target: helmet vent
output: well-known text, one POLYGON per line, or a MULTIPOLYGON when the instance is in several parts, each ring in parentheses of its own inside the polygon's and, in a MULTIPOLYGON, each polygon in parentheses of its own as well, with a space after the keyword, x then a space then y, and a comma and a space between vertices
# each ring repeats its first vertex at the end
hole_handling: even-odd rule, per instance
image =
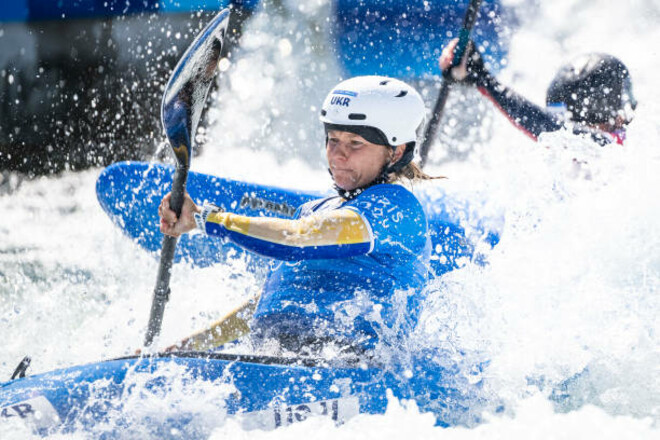
POLYGON ((351 113, 348 115, 348 119, 353 120, 364 120, 368 117, 365 114, 351 113))
POLYGON ((408 93, 409 92, 405 90, 401 90, 399 94, 394 97, 398 97, 397 98, 399 97, 403 97, 407 95, 408 93))
POLYGON ((321 111, 321 115, 324 116, 328 115, 327 114, 326 110, 322 109, 321 111))
POLYGON ((391 81, 389 80, 384 80, 380 82, 379 85, 383 86, 388 84, 391 81))

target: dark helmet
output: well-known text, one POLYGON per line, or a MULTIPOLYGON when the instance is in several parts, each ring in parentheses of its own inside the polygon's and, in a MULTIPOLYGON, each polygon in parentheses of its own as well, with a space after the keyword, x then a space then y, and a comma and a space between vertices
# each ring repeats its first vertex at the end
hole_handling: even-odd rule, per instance
POLYGON ((590 53, 579 57, 561 67, 548 88, 546 102, 550 107, 561 106, 570 112, 571 121, 589 124, 609 123, 613 124, 618 115, 622 116, 627 124, 631 121, 637 104, 632 91, 632 85, 629 71, 621 61, 613 56, 599 53, 590 53))

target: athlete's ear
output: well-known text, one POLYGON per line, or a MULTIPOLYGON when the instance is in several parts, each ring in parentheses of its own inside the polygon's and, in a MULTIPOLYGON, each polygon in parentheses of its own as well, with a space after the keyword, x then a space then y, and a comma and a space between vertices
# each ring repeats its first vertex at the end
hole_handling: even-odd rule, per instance
POLYGON ((390 161, 390 165, 394 164, 399 161, 405 152, 406 148, 406 147, 407 146, 404 144, 397 146, 393 153, 390 161))

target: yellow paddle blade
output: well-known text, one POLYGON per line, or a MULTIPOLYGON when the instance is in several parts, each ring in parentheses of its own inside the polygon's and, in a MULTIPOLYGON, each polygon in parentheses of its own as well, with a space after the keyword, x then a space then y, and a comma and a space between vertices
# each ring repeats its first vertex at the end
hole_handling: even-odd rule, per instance
POLYGON ((209 328, 196 333, 165 349, 166 352, 177 351, 207 351, 227 343, 234 341, 250 332, 248 324, 256 307, 259 298, 258 296, 251 299, 218 321, 212 324, 209 328))

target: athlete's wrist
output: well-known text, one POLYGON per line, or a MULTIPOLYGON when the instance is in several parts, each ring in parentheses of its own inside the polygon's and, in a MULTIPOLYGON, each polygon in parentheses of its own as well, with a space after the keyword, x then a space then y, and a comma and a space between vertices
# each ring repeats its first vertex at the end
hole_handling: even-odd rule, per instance
POLYGON ((213 213, 223 212, 224 210, 216 205, 211 203, 206 203, 194 213, 194 217, 197 228, 206 234, 206 223, 209 216, 213 213))

